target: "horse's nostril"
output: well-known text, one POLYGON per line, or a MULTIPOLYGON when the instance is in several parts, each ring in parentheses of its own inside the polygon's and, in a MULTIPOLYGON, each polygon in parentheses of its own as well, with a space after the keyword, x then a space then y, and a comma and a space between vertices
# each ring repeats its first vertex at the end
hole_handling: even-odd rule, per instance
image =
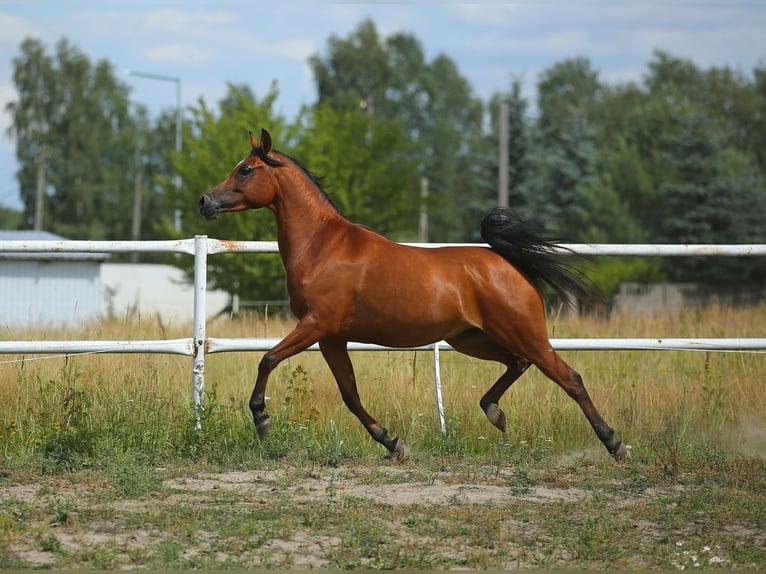
POLYGON ((218 213, 218 205, 208 194, 204 194, 199 201, 199 213, 207 219, 215 219, 218 213))

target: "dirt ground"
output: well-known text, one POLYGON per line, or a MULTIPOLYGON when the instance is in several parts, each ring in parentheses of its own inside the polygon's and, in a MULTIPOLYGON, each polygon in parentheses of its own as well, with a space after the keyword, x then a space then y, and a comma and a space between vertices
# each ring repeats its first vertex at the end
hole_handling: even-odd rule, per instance
MULTIPOLYGON (((682 482, 628 489, 623 484, 590 486, 580 473, 539 480, 521 476, 512 469, 427 469, 393 465, 289 468, 224 472, 197 472, 182 476, 166 476, 152 494, 131 498, 122 497, 104 478, 82 476, 0 484, 0 531, 7 541, 0 544, 0 556, 7 565, 28 568, 70 568, 93 567, 101 569, 148 567, 198 568, 243 567, 333 568, 362 567, 500 568, 546 566, 612 565, 638 567, 691 567, 705 559, 703 566, 733 566, 731 553, 714 541, 712 524, 710 535, 679 530, 670 535, 667 526, 657 522, 651 504, 678 504, 693 487, 682 482), (580 538, 568 540, 567 525, 547 524, 546 520, 567 521, 574 512, 584 514, 575 524, 589 524, 591 513, 606 515, 611 511, 620 515, 614 529, 624 528, 629 535, 616 533, 629 552, 630 546, 664 556, 658 560, 620 558, 612 562, 598 555, 598 542, 583 545, 580 538), (357 531, 372 518, 381 530, 357 531), (583 561, 585 552, 593 552, 593 562, 583 561)), ((753 544, 766 544, 766 536, 734 517, 730 526, 742 530, 731 534, 753 544)))
MULTIPOLYGON (((452 473, 432 477, 424 484, 423 479, 412 479, 412 471, 396 467, 378 468, 355 467, 330 471, 326 470, 297 473, 297 469, 200 473, 190 477, 167 479, 162 485, 170 494, 159 499, 131 500, 118 499, 95 503, 101 516, 113 516, 117 527, 122 512, 139 513, 154 509, 182 504, 201 507, 225 493, 235 496, 242 504, 265 505, 273 503, 275 489, 296 504, 321 504, 331 498, 341 500, 353 497, 391 506, 425 505, 438 507, 458 503, 466 505, 505 504, 510 496, 537 504, 555 501, 573 501, 587 499, 591 493, 577 488, 528 487, 523 494, 511 494, 508 486, 500 485, 497 476, 484 480, 474 475, 457 476, 452 473)), ((57 554, 77 555, 88 549, 108 544, 116 545, 127 551, 132 547, 150 547, 162 541, 166 535, 160 530, 106 531, 102 521, 85 521, 69 516, 63 520, 69 524, 57 524, 56 507, 82 508, 104 485, 95 484, 78 486, 67 481, 54 480, 0 487, 2 499, 14 499, 39 510, 39 528, 54 535, 60 544, 60 552, 40 549, 40 535, 16 541, 11 548, 14 558, 32 567, 55 567, 59 561, 57 554)), ((286 540, 273 540, 271 544, 283 552, 296 555, 291 565, 298 568, 319 568, 327 563, 318 546, 340 542, 323 536, 313 537, 305 532, 286 540)))

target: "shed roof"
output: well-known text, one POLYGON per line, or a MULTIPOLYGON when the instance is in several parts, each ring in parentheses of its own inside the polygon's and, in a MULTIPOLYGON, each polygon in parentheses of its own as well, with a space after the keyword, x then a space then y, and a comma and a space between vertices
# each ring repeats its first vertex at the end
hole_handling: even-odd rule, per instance
MULTIPOLYGON (((74 260, 81 261, 85 260, 98 261, 104 261, 111 256, 107 253, 75 252, 77 253, 59 252, 0 252, 0 260, 74 260)), ((47 231, 25 230, 0 230, 0 241, 67 241, 67 238, 58 235, 47 231)))

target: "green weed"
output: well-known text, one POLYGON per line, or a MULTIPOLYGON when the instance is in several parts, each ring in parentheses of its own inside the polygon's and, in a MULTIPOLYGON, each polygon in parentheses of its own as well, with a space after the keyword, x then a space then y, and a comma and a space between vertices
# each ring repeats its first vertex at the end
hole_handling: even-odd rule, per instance
MULTIPOLYGON (((335 466, 351 461, 377 460, 386 455, 344 406, 331 374, 318 353, 303 353, 275 371, 269 384, 267 409, 274 423, 265 441, 258 440, 247 404, 257 368, 257 353, 228 353, 208 357, 206 367, 207 385, 202 406, 189 405, 190 361, 180 357, 116 355, 74 356, 0 364, 0 472, 77 472, 88 469, 106 474, 127 497, 153 487, 152 468, 188 463, 248 469, 273 460, 335 466), (123 464, 128 471, 122 483, 117 469, 123 464)), ((567 453, 601 448, 583 415, 563 391, 532 367, 501 399, 509 423, 505 435, 490 425, 478 407, 478 399, 502 372, 502 367, 453 353, 442 353, 442 381, 447 419, 446 434, 440 431, 433 396, 433 372, 429 354, 392 351, 353 353, 362 403, 395 436, 400 436, 420 460, 479 460, 499 468, 508 465, 533 465, 567 453)), ((582 373, 595 404, 624 441, 633 446, 633 456, 663 467, 668 476, 683 471, 685 457, 695 448, 733 449, 743 420, 763 420, 766 404, 761 382, 766 376, 766 357, 757 354, 743 355, 707 353, 701 367, 700 354, 659 352, 569 352, 563 357, 582 373)), ((765 336, 763 310, 714 307, 669 317, 611 318, 571 315, 556 318, 556 336, 643 336, 720 335, 736 328, 736 336, 765 336)), ((30 338, 153 338, 156 325, 125 320, 91 326, 91 331, 30 333, 30 338)), ((216 323, 215 330, 226 336, 250 336, 252 327, 248 322, 233 320, 216 323)), ((289 322, 267 319, 263 335, 280 336, 290 329, 289 322)), ((183 336, 186 326, 164 327, 162 337, 183 336)))

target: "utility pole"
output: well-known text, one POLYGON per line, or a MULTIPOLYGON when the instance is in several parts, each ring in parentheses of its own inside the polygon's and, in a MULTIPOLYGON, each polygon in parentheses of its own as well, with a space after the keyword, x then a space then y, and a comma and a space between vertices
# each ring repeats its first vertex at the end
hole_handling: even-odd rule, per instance
POLYGON ((33 229, 36 231, 43 231, 44 200, 46 183, 46 149, 42 146, 38 152, 36 160, 37 166, 36 191, 34 223, 33 229))
MULTIPOLYGON (((153 80, 174 83, 176 88, 176 122, 175 145, 175 151, 180 154, 182 147, 182 120, 183 112, 181 100, 181 79, 177 77, 159 74, 142 72, 128 69, 126 71, 127 75, 153 80)), ((174 212, 174 227, 177 232, 181 232, 181 210, 177 206, 174 212)), ((174 182, 177 190, 181 190, 181 181, 180 174, 176 173, 174 177, 174 182)))
MULTIPOLYGON (((134 160, 134 194, 133 211, 131 231, 131 239, 135 241, 140 240, 142 219, 143 179, 143 163, 142 159, 143 151, 143 137, 139 132, 137 136, 134 160)), ((139 254, 137 250, 131 253, 131 263, 137 263, 139 254)))
MULTIPOLYGON (((140 240, 141 219, 142 205, 142 174, 140 167, 140 165, 136 171, 134 182, 134 195, 133 214, 131 239, 135 241, 140 240)), ((131 252, 131 263, 138 263, 138 251, 131 252)))
POLYGON ((508 154, 509 152, 509 108, 506 102, 500 103, 499 118, 499 140, 498 173, 498 205, 502 207, 508 207, 509 201, 509 176, 508 178, 509 162, 508 154))
POLYGON ((428 242, 428 206, 429 184, 429 179, 425 176, 421 178, 421 197, 419 221, 419 241, 423 243, 428 242))

